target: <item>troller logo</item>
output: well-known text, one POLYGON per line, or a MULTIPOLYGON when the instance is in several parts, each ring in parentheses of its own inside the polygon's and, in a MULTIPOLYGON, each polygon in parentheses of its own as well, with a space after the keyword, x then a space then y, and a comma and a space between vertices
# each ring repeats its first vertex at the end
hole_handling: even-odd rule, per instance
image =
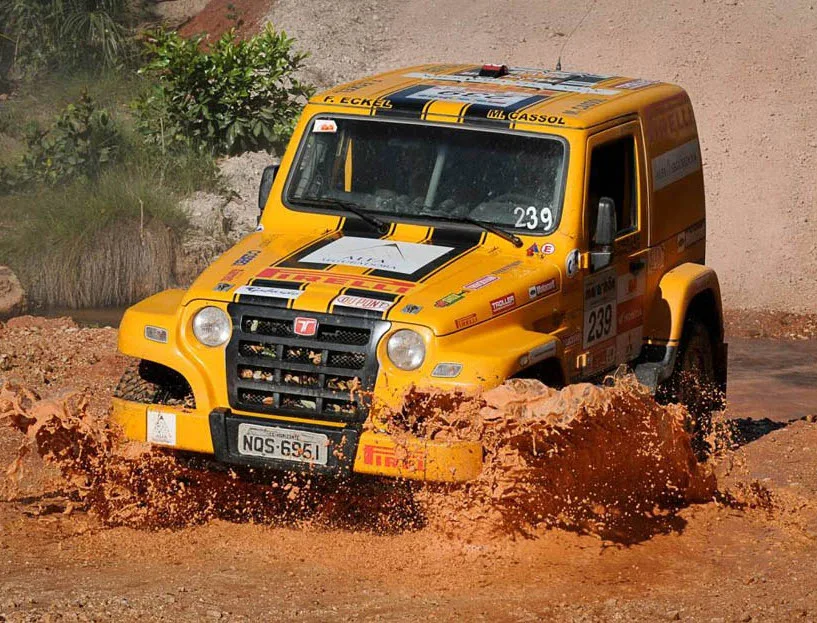
POLYGON ((492 311, 492 314, 497 314, 516 305, 515 294, 511 293, 498 299, 492 300, 490 303, 492 311))
POLYGON ((300 317, 296 317, 294 321, 294 333, 298 335, 308 337, 313 336, 317 333, 318 324, 317 320, 313 318, 300 317))

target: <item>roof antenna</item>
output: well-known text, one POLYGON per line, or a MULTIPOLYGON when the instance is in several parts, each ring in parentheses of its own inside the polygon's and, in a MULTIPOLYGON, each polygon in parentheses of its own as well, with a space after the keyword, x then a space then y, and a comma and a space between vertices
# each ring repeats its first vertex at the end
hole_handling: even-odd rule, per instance
POLYGON ((597 0, 592 0, 586 12, 567 37, 560 48, 555 70, 560 72, 562 68, 561 63, 561 58, 567 44, 594 8, 596 4, 597 0))

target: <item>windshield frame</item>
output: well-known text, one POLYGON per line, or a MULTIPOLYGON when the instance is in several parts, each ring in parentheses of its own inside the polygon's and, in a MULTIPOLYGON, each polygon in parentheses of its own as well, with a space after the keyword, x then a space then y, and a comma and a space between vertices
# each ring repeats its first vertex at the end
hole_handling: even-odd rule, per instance
MULTIPOLYGON (((323 118, 361 120, 372 122, 440 127, 457 131, 468 131, 506 134, 546 140, 555 140, 562 143, 564 151, 563 162, 556 185, 557 192, 554 199, 554 205, 559 207, 558 216, 549 232, 534 230, 523 230, 513 227, 506 227, 490 221, 481 221, 500 228, 507 232, 522 236, 545 237, 554 235, 560 228, 564 211, 565 192, 570 162, 570 144, 566 137, 551 133, 514 130, 507 128, 480 127, 470 124, 459 124, 393 117, 379 118, 365 115, 347 114, 338 114, 327 111, 320 111, 314 113, 309 119, 301 136, 298 147, 289 168, 282 191, 281 202, 287 209, 299 212, 322 214, 333 216, 347 216, 351 214, 341 209, 325 208, 304 205, 290 200, 289 196, 299 162, 311 134, 316 119, 323 118)), ((405 223, 433 227, 463 227, 475 229, 479 227, 465 221, 457 222, 436 218, 426 215, 407 215, 361 208, 367 212, 380 217, 388 223, 405 223)))

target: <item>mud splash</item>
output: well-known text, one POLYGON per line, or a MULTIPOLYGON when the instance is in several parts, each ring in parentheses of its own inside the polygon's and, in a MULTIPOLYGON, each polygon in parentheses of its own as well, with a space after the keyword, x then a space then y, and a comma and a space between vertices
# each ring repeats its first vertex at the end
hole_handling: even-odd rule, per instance
POLYGON ((480 528, 509 533, 525 533, 540 525, 564 527, 620 540, 663 526, 675 510, 690 503, 710 501, 715 491, 715 478, 705 466, 698 463, 684 428, 685 411, 678 405, 660 406, 633 377, 624 377, 605 388, 583 383, 556 390, 532 380, 515 379, 477 396, 456 396, 417 392, 408 396, 404 410, 392 419, 394 429, 418 432, 435 439, 481 441, 485 450, 485 464, 480 478, 460 487, 428 487, 425 493, 431 522, 449 531, 468 533, 480 528))
POLYGON ((411 391, 402 410, 391 417, 390 426, 395 434, 410 432, 439 440, 480 440, 485 448, 485 466, 479 479, 460 486, 425 485, 359 478, 339 481, 224 468, 206 460, 159 451, 144 444, 124 441, 104 418, 92 415, 82 393, 44 400, 27 388, 7 383, 0 391, 0 420, 22 432, 26 439, 8 475, 20 477, 21 457, 33 450, 59 469, 77 505, 89 511, 104 524, 154 528, 186 526, 219 519, 277 524, 308 524, 385 532, 430 528, 465 539, 476 534, 528 534, 539 527, 559 526, 622 541, 639 540, 645 529, 654 531, 684 505, 713 499, 715 477, 696 460, 683 424, 684 413, 679 406, 660 406, 630 377, 604 388, 583 384, 557 391, 534 381, 514 380, 477 396, 411 391))
POLYGON ((159 450, 146 444, 125 440, 104 418, 93 415, 83 394, 75 393, 58 398, 42 400, 34 391, 8 382, 0 390, 0 421, 24 434, 17 458, 8 468, 7 475, 14 480, 22 477, 23 458, 31 451, 37 451, 47 463, 57 466, 64 480, 64 492, 72 501, 67 511, 74 507, 86 510, 105 525, 144 528, 178 528, 220 520, 282 525, 305 524, 368 530, 384 533, 409 529, 417 526, 419 514, 403 484, 351 480, 343 483, 250 470, 232 470, 203 459, 159 450))

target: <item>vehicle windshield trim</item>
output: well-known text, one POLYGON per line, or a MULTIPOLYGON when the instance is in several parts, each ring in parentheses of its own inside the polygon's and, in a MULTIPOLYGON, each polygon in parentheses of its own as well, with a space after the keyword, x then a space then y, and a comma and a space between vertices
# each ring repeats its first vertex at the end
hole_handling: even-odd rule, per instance
MULTIPOLYGON (((503 134, 558 141, 563 145, 564 157, 556 187, 557 193, 554 198, 554 205, 559 207, 558 215, 550 232, 531 231, 520 231, 514 228, 506 228, 495 223, 485 222, 519 236, 544 237, 555 235, 560 228, 564 211, 564 201, 567 177, 570 161, 570 145, 566 138, 557 134, 515 130, 503 128, 481 127, 473 125, 457 125, 449 123, 389 117, 381 118, 352 114, 340 114, 324 111, 318 111, 309 118, 294 156, 290 164, 280 201, 287 209, 297 212, 313 213, 334 216, 343 216, 343 210, 305 205, 289 198, 290 191, 296 172, 296 168, 317 118, 324 118, 360 120, 372 122, 440 127, 454 130, 503 134)), ((427 215, 409 215, 366 209, 366 211, 380 217, 388 223, 405 223, 436 227, 443 225, 475 229, 479 227, 466 221, 455 222, 427 215)))

